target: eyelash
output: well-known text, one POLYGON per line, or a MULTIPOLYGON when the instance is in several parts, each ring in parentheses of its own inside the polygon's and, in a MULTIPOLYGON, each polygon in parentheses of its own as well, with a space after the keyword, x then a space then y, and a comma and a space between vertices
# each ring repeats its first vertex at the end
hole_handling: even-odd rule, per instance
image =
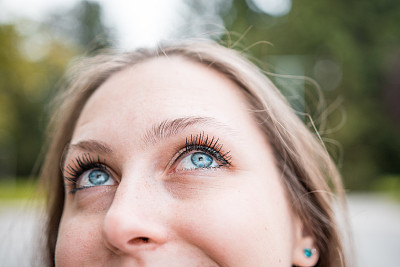
POLYGON ((185 146, 182 151, 179 155, 174 161, 173 165, 181 158, 185 155, 192 151, 201 151, 211 155, 218 161, 221 162, 221 166, 231 166, 231 156, 229 155, 230 151, 224 153, 222 152, 223 144, 219 144, 219 139, 214 137, 213 136, 210 140, 209 136, 204 134, 204 132, 194 136, 191 134, 190 138, 186 138, 185 142, 185 146))
POLYGON ((74 187, 70 192, 73 193, 82 188, 76 188, 77 179, 78 180, 82 174, 89 170, 94 169, 100 170, 109 173, 106 166, 105 161, 105 160, 101 161, 99 155, 96 160, 94 157, 87 153, 85 153, 81 155, 76 157, 73 162, 74 165, 70 164, 66 167, 62 169, 63 177, 67 180, 73 183, 74 187))
MULTIPOLYGON (((180 159, 185 155, 193 151, 200 151, 208 154, 215 158, 219 162, 220 162, 219 166, 231 166, 231 156, 229 155, 230 151, 224 153, 222 152, 223 144, 219 144, 219 139, 214 137, 210 138, 204 132, 194 136, 190 134, 190 138, 186 138, 184 147, 181 151, 177 158, 173 162, 172 166, 180 159)), ((67 180, 73 183, 73 188, 69 193, 74 193, 79 190, 85 188, 77 188, 76 185, 78 180, 86 171, 94 169, 100 170, 106 172, 110 174, 106 166, 105 160, 101 161, 99 155, 96 159, 88 153, 84 153, 74 159, 73 163, 67 165, 66 167, 62 169, 63 177, 67 180)))

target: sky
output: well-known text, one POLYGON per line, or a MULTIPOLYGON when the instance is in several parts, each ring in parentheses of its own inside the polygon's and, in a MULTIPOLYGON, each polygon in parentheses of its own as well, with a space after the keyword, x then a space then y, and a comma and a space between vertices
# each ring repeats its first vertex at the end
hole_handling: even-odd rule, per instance
MULTIPOLYGON (((177 11, 182 2, 181 0, 154 0, 150 1, 136 0, 95 0, 103 5, 104 20, 107 25, 115 29, 118 43, 120 43, 122 48, 133 48, 139 46, 148 46, 155 45, 159 40, 167 37, 176 23, 177 11), (140 40, 136 37, 140 35, 140 40)), ((37 21, 41 21, 49 14, 58 10, 63 9, 67 10, 76 4, 80 0, 0 0, 0 22, 4 22, 11 21, 19 17, 25 17, 37 21), (26 6, 28 1, 29 7, 26 6)))
MULTIPOLYGON (((185 0, 91 0, 101 3, 103 8, 104 22, 108 26, 114 30, 117 41, 117 46, 124 49, 130 49, 145 46, 155 46, 160 40, 168 38, 175 28, 179 27, 184 21, 180 20, 180 12, 184 6, 185 0)), ((0 0, 0 23, 14 20, 15 18, 24 17, 38 22, 43 21, 50 14, 63 9, 67 10, 78 3, 81 0, 0 0)), ((290 11, 292 0, 246 0, 248 5, 259 12, 263 12, 273 16, 281 16, 286 14, 290 11)), ((215 23, 222 27, 222 22, 210 21, 210 24, 215 23)), ((218 0, 214 0, 205 3, 212 5, 213 2, 218 0)))

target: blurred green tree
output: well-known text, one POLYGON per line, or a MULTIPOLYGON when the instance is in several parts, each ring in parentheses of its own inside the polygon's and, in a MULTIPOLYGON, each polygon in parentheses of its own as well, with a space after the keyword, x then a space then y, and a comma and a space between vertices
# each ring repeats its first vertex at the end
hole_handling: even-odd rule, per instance
POLYGON ((103 21, 103 17, 101 5, 97 2, 83 0, 79 2, 69 10, 52 14, 46 24, 56 35, 61 35, 63 39, 67 39, 75 45, 79 47, 80 53, 84 52, 88 54, 92 54, 101 49, 113 46, 114 44, 114 37, 111 30, 105 24, 103 21))
POLYGON ((48 21, 44 23, 38 23, 33 21, 23 20, 18 21, 13 24, 0 24, 0 161, 0 178, 24 177, 29 176, 40 152, 43 141, 43 136, 47 122, 46 106, 59 86, 59 82, 69 61, 74 57, 80 55, 94 53, 98 50, 112 45, 111 37, 108 30, 102 21, 101 9, 98 3, 86 1, 82 1, 70 10, 55 15, 48 21))
POLYGON ((27 176, 31 173, 33 165, 40 151, 44 126, 43 106, 49 99, 50 92, 62 74, 68 61, 75 53, 72 49, 49 39, 38 44, 32 38, 37 34, 46 36, 46 31, 38 26, 30 35, 21 34, 16 25, 0 25, 0 43, 2 48, 0 54, 0 162, 1 168, 0 177, 27 176), (42 56, 37 57, 38 53, 42 56))

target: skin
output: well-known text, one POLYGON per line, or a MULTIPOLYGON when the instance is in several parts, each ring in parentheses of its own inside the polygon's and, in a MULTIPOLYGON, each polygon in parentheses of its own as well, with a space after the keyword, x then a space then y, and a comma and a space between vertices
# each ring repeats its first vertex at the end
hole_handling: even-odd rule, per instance
POLYGON ((281 176, 275 165, 271 147, 251 116, 238 86, 220 73, 205 66, 177 57, 163 58, 149 60, 115 74, 102 84, 86 103, 77 123, 70 146, 66 153, 64 167, 77 167, 76 158, 87 155, 103 164, 110 177, 106 185, 93 186, 70 193, 74 188, 84 184, 83 176, 88 175, 89 170, 74 182, 65 179, 66 198, 56 248, 56 266, 289 266, 293 265, 312 266, 318 261, 317 254, 307 259, 303 254, 303 249, 312 247, 313 240, 302 233, 302 224, 292 213, 281 180, 281 176), (187 169, 190 157, 196 150, 179 157, 186 140, 190 135, 219 138, 218 144, 223 146, 219 154, 229 153, 231 164, 226 164, 211 156, 217 167, 207 168, 187 169), (156 136, 153 132, 162 122, 180 121, 181 117, 191 122, 175 131, 164 130, 163 136, 156 136))

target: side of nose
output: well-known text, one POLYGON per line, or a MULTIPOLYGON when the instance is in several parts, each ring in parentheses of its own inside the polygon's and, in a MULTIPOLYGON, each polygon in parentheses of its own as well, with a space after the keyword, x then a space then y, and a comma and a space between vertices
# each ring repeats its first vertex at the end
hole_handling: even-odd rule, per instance
MULTIPOLYGON (((118 194, 119 187, 115 196, 113 203, 105 216, 103 223, 102 233, 107 247, 116 253, 129 254, 134 254, 144 250, 152 250, 166 243, 168 236, 168 231, 164 222, 163 224, 163 217, 159 207, 155 207, 158 203, 148 197, 135 196, 135 190, 125 190, 122 194, 118 194)), ((120 187, 124 185, 120 184, 120 187)))

